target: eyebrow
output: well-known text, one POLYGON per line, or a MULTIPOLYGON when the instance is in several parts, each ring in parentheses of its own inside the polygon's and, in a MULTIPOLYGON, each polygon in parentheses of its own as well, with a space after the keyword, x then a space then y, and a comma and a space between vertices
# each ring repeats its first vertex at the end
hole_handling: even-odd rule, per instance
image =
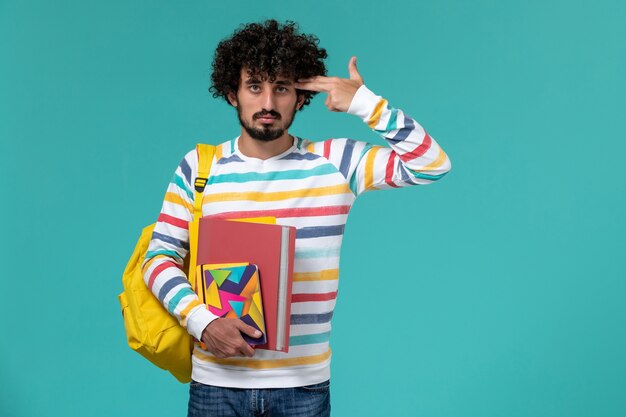
MULTIPOLYGON (((248 78, 245 82, 246 85, 257 84, 261 83, 261 79, 254 77, 248 78)), ((292 81, 288 80, 284 79, 286 80, 276 80, 272 83, 274 84, 279 85, 292 85, 293 83, 292 81)))

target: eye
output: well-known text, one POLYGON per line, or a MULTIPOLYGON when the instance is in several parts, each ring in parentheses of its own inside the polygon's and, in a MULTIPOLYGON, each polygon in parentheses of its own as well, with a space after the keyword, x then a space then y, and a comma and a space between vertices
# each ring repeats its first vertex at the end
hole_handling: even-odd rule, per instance
POLYGON ((259 92, 260 92, 260 86, 255 84, 251 84, 249 87, 249 90, 254 93, 259 92))
POLYGON ((283 86, 278 86, 276 89, 276 91, 280 93, 284 93, 288 91, 287 87, 283 86))

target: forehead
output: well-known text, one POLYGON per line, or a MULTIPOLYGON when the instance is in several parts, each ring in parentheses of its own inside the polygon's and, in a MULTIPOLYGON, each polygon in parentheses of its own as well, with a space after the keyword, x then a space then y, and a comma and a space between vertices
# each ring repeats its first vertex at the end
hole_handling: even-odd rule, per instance
POLYGON ((262 82, 267 81, 271 83, 292 83, 296 81, 291 77, 283 75, 275 75, 270 78, 267 73, 262 73, 251 71, 247 68, 242 68, 240 76, 240 80, 244 82, 251 82, 249 81, 262 82))

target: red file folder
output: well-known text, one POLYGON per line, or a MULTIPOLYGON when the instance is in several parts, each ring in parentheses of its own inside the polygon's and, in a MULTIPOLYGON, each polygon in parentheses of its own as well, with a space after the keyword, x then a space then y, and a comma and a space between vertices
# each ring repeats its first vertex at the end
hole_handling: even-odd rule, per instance
POLYGON ((296 231, 295 227, 269 224, 241 222, 205 217, 199 221, 197 265, 225 263, 247 262, 258 265, 267 337, 267 344, 256 346, 257 348, 287 352, 289 347, 289 336, 290 314, 296 231))

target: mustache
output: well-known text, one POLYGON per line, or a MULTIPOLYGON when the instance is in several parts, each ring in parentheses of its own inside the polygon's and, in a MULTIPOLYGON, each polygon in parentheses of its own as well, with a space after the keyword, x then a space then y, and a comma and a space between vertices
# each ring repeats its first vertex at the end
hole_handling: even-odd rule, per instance
POLYGON ((255 119, 255 120, 261 117, 266 116, 268 115, 277 118, 275 119, 280 119, 281 117, 280 113, 277 112, 272 110, 273 111, 267 111, 263 110, 260 112, 258 112, 253 115, 253 119, 255 119))

